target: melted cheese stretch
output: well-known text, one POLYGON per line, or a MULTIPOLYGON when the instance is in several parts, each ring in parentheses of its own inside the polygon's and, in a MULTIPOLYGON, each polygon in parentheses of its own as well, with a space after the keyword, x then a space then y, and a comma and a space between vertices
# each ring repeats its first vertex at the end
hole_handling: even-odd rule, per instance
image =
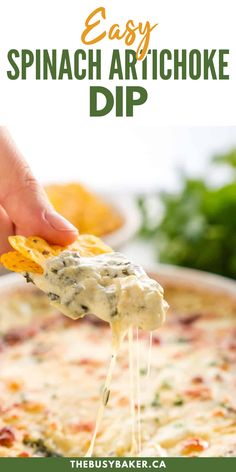
POLYGON ((138 327, 136 330, 136 384, 137 404, 137 422, 138 450, 138 454, 142 453, 141 452, 141 417, 140 390, 140 351, 139 334, 138 327))
POLYGON ((33 274, 32 279, 39 288, 48 294, 52 304, 69 317, 76 319, 88 313, 94 314, 103 320, 110 323, 113 334, 113 340, 118 346, 129 327, 135 327, 151 331, 158 328, 164 321, 168 305, 163 298, 163 289, 156 281, 149 278, 141 267, 135 265, 120 253, 112 253, 91 257, 81 257, 76 253, 65 251, 58 256, 45 261, 44 275, 33 274))
POLYGON ((117 353, 115 352, 114 352, 111 357, 107 374, 100 404, 97 415, 95 427, 92 438, 90 444, 90 446, 85 456, 86 457, 91 457, 93 454, 96 439, 103 417, 106 404, 107 405, 110 394, 110 387, 113 374, 115 368, 116 362, 117 353))
POLYGON ((133 456, 135 455, 137 451, 136 430, 136 426, 135 397, 134 374, 134 365, 133 344, 133 332, 132 328, 130 328, 128 333, 129 349, 129 372, 130 390, 129 394, 130 402, 131 425, 131 455, 133 456))
POLYGON ((86 456, 92 456, 97 434, 99 430, 104 413, 104 409, 108 401, 112 376, 114 370, 117 351, 125 334, 129 329, 129 342, 130 346, 129 353, 130 375, 130 395, 132 423, 132 454, 140 453, 141 447, 140 391, 139 370, 139 351, 138 328, 150 330, 156 329, 163 323, 168 305, 163 298, 163 290, 157 282, 149 278, 141 267, 134 265, 124 256, 118 253, 104 254, 94 257, 81 257, 76 253, 65 251, 58 256, 46 261, 43 275, 34 275, 33 280, 38 287, 48 294, 52 304, 56 306, 65 314, 74 319, 81 317, 88 313, 93 313, 105 321, 110 323, 112 330, 113 353, 107 375, 99 408, 95 427, 91 442, 86 456), (132 330, 134 326, 137 330, 136 373, 137 419, 136 423, 135 402, 135 396, 133 350, 133 337, 132 330))

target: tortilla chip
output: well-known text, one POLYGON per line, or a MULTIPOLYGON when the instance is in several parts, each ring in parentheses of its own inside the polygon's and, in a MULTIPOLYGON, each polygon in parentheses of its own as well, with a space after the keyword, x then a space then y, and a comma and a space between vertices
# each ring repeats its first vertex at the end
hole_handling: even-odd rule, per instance
POLYGON ((43 273, 43 270, 41 266, 37 264, 33 261, 25 258, 20 253, 16 251, 12 251, 4 254, 1 256, 0 261, 5 268, 11 271, 18 272, 24 272, 39 273, 39 274, 43 273))
MULTIPOLYGON (((108 246, 99 238, 93 235, 85 234, 81 235, 79 235, 76 241, 66 248, 73 251, 78 251, 81 256, 84 257, 94 256, 105 253, 109 253, 113 250, 108 246)), ((65 249, 64 247, 63 250, 65 249)))
POLYGON ((104 243, 98 238, 92 235, 79 235, 77 240, 73 244, 63 247, 61 246, 51 245, 41 238, 32 236, 27 238, 25 236, 9 236, 9 242, 15 251, 4 254, 1 256, 0 261, 7 269, 17 272, 23 272, 44 273, 42 268, 46 259, 57 256, 62 252, 66 250, 74 251, 78 252, 81 256, 86 257, 93 256, 105 253, 112 252, 112 249, 104 243))
POLYGON ((23 236, 17 236, 11 236, 8 238, 11 246, 17 251, 22 254, 25 258, 35 262, 36 264, 43 265, 46 259, 57 255, 65 249, 60 246, 50 245, 43 239, 39 237, 32 236, 27 238, 23 236))
POLYGON ((116 208, 109 204, 107 199, 104 200, 99 196, 90 192, 87 188, 78 183, 69 183, 67 184, 54 184, 46 186, 45 189, 48 197, 56 211, 78 228, 80 234, 93 234, 100 237, 118 229, 125 223, 120 213, 116 208))

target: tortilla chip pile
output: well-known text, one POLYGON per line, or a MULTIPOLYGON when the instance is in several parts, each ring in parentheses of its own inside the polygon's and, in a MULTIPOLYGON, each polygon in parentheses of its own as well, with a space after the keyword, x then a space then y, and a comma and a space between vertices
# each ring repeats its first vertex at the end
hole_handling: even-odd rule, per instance
POLYGON ((32 236, 27 238, 22 236, 9 236, 9 243, 15 250, 2 255, 0 259, 1 264, 7 269, 16 272, 26 272, 42 274, 45 260, 58 255, 63 251, 68 250, 78 252, 83 257, 87 257, 112 252, 111 248, 103 243, 100 239, 92 235, 79 235, 76 241, 70 245, 62 247, 62 246, 51 245, 41 238, 32 236))
POLYGON ((119 213, 112 207, 108 205, 99 197, 91 193, 81 185, 77 183, 69 183, 71 184, 59 185, 50 185, 45 187, 47 195, 55 210, 68 220, 77 228, 81 234, 93 234, 97 236, 101 236, 109 233, 117 229, 122 226, 123 220, 119 213))

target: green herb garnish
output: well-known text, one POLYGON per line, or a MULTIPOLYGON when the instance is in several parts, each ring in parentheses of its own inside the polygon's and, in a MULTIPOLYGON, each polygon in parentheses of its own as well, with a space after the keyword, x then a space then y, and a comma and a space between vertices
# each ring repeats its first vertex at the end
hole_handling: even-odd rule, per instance
POLYGON ((192 179, 185 175, 181 175, 181 187, 179 191, 162 193, 153 196, 157 203, 162 204, 162 217, 153 217, 149 209, 149 197, 140 197, 138 201, 143 221, 140 233, 142 237, 151 239, 156 247, 158 259, 162 262, 204 270, 224 275, 232 278, 236 278, 236 220, 234 216, 236 212, 236 148, 229 152, 215 157, 211 160, 208 172, 209 177, 219 166, 228 166, 230 174, 225 183, 217 186, 210 183, 208 178, 198 178, 192 179))
POLYGON ((159 393, 156 393, 154 398, 152 402, 151 401, 151 406, 154 407, 160 407, 161 405, 159 393))
POLYGON ((182 406, 184 404, 184 400, 180 397, 181 398, 176 398, 173 403, 174 406, 182 406))
POLYGON ((140 368, 140 375, 147 375, 147 368, 140 368))
POLYGON ((176 340, 176 342, 181 343, 188 343, 189 341, 190 340, 184 337, 178 337, 176 340))
POLYGON ((35 453, 40 454, 44 457, 63 457, 62 455, 54 451, 47 447, 43 439, 41 438, 35 439, 29 438, 25 438, 23 441, 24 444, 28 446, 30 446, 34 449, 35 453))
POLYGON ((160 387, 161 389, 166 390, 171 390, 172 388, 171 384, 168 382, 167 381, 163 381, 160 387))
POLYGON ((104 406, 106 406, 108 402, 110 395, 110 389, 109 391, 106 387, 103 392, 103 402, 104 406))

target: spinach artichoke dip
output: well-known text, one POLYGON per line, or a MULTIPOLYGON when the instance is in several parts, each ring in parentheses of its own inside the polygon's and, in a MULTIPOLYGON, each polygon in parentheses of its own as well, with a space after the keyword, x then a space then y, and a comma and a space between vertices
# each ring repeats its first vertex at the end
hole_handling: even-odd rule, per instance
POLYGON ((73 319, 77 319, 87 314, 94 314, 111 325, 114 343, 118 345, 124 335, 131 326, 151 331, 159 327, 164 321, 168 306, 163 297, 163 288, 154 280, 150 279, 142 268, 132 263, 123 255, 116 252, 90 257, 80 257, 77 252, 63 251, 59 256, 45 260, 44 274, 30 274, 30 277, 37 287, 44 291, 48 296, 52 305, 56 306, 63 313, 73 319))
POLYGON ((138 327, 153 329, 164 320, 166 307, 160 286, 149 279, 145 273, 120 254, 112 253, 101 242, 81 235, 79 242, 80 247, 69 252, 64 248, 52 247, 37 237, 25 238, 15 235, 11 239, 14 250, 3 259, 7 267, 24 275, 45 291, 37 290, 31 283, 28 287, 15 284, 11 287, 0 286, 0 395, 1 399, 0 430, 0 457, 46 457, 53 456, 80 457, 84 456, 107 457, 161 456, 180 457, 236 457, 236 407, 235 392, 236 358, 235 326, 236 304, 235 288, 226 289, 221 280, 215 285, 207 282, 208 276, 195 284, 188 277, 177 279, 175 270, 169 277, 160 275, 171 308, 165 324, 158 332, 148 333, 138 327), (111 350, 111 331, 108 324, 112 325, 113 333, 127 331, 121 346, 117 345, 111 350), (99 315, 102 319, 82 315, 91 312, 99 315), (71 318, 64 316, 58 311, 65 311, 71 318), (114 328, 114 319, 119 328, 114 328), (57 307, 50 306, 49 301, 57 307))
MULTIPOLYGON (((163 290, 157 281, 150 279, 142 268, 132 263, 123 255, 116 252, 100 254, 92 257, 81 257, 76 251, 63 251, 58 256, 50 258, 45 261, 43 274, 26 274, 28 281, 32 280, 36 286, 48 295, 51 303, 66 315, 75 320, 87 314, 94 314, 102 320, 110 324, 112 332, 112 354, 103 388, 95 426, 90 445, 85 456, 89 457, 93 455, 96 440, 110 395, 110 387, 116 363, 116 358, 122 340, 127 332, 129 333, 130 396, 132 431, 132 454, 139 454, 141 450, 141 443, 139 439, 141 435, 140 408, 140 392, 137 399, 137 418, 135 412, 135 386, 133 362, 133 328, 150 331, 155 330, 164 322, 168 306, 163 297, 163 290)), ((136 389, 139 393, 139 375, 138 374, 136 389)))
MULTIPOLYGON (((6 254, 3 262, 7 262, 7 267, 16 270, 20 270, 28 282, 32 282, 49 297, 50 304, 73 320, 83 318, 86 314, 95 315, 110 325, 112 336, 112 348, 106 376, 101 390, 100 401, 90 443, 86 453, 86 457, 94 455, 98 433, 100 433, 104 412, 110 397, 110 387, 116 364, 117 355, 124 337, 128 333, 129 347, 129 376, 131 451, 131 455, 139 455, 141 451, 141 415, 139 367, 139 328, 150 332, 158 328, 164 321, 168 306, 163 297, 163 290, 156 280, 149 278, 143 269, 130 261, 122 254, 113 251, 102 242, 88 235, 79 239, 80 247, 64 249, 62 247, 50 246, 43 240, 37 237, 24 238, 20 236, 12 237, 10 241, 16 252, 6 254), (133 340, 137 340, 137 348, 135 352, 133 340)), ((148 357, 150 361, 150 348, 148 357)))

